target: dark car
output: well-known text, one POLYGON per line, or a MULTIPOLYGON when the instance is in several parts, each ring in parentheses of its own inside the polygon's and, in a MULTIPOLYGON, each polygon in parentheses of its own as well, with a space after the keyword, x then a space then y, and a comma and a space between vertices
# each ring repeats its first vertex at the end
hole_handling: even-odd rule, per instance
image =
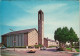
POLYGON ((1 49, 6 49, 6 47, 4 46, 2 46, 1 49))

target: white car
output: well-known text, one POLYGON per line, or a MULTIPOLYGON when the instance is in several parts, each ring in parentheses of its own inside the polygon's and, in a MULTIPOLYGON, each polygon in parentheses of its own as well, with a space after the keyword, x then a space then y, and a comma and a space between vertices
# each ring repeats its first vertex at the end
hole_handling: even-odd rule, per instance
POLYGON ((41 47, 40 50, 46 50, 46 47, 41 47))

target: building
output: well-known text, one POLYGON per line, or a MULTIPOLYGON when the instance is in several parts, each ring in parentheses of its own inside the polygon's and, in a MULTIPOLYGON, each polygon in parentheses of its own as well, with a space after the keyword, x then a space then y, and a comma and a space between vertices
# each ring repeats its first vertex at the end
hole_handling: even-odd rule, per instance
POLYGON ((16 40, 15 47, 31 46, 35 45, 35 43, 38 43, 38 36, 37 31, 34 27, 33 29, 30 29, 17 31, 12 32, 2 35, 2 42, 5 46, 9 47, 13 47, 14 45, 14 43, 16 40))
POLYGON ((38 44, 40 44, 44 45, 44 14, 41 9, 40 11, 39 9, 38 14, 38 41, 39 39, 38 44))
POLYGON ((45 41, 44 46, 48 47, 53 46, 58 46, 58 43, 53 40, 46 38, 44 38, 44 43, 45 41))
POLYGON ((3 44, 8 47, 14 47, 15 44, 15 47, 19 47, 28 46, 34 46, 36 44, 40 44, 47 47, 49 46, 53 46, 55 44, 52 42, 55 42, 49 39, 44 38, 44 14, 41 9, 40 11, 39 9, 38 14, 38 32, 35 28, 23 30, 17 31, 15 31, 2 35, 2 44, 3 44))

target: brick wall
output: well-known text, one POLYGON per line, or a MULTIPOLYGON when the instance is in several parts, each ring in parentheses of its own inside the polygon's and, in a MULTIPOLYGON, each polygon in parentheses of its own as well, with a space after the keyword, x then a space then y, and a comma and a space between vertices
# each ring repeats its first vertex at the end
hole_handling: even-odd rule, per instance
POLYGON ((44 46, 47 47, 48 47, 48 40, 44 38, 44 46))
POLYGON ((28 33, 28 46, 34 46, 37 42, 38 44, 38 34, 36 30, 31 31, 33 32, 28 33))
POLYGON ((56 42, 48 41, 48 47, 51 46, 57 46, 58 44, 56 42))

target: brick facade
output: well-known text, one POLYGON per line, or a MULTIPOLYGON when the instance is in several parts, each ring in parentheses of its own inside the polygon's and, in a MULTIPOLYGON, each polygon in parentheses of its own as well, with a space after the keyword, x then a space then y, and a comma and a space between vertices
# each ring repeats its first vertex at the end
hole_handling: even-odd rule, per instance
POLYGON ((37 43, 38 45, 38 34, 36 30, 31 31, 33 32, 28 33, 28 46, 33 46, 37 43))
POLYGON ((53 40, 46 38, 44 38, 44 45, 45 47, 54 46, 58 46, 58 44, 53 40))
POLYGON ((47 47, 48 47, 48 41, 45 37, 44 39, 44 46, 47 47))
POLYGON ((48 47, 51 46, 58 46, 58 45, 55 41, 51 42, 53 41, 48 41, 48 47))

